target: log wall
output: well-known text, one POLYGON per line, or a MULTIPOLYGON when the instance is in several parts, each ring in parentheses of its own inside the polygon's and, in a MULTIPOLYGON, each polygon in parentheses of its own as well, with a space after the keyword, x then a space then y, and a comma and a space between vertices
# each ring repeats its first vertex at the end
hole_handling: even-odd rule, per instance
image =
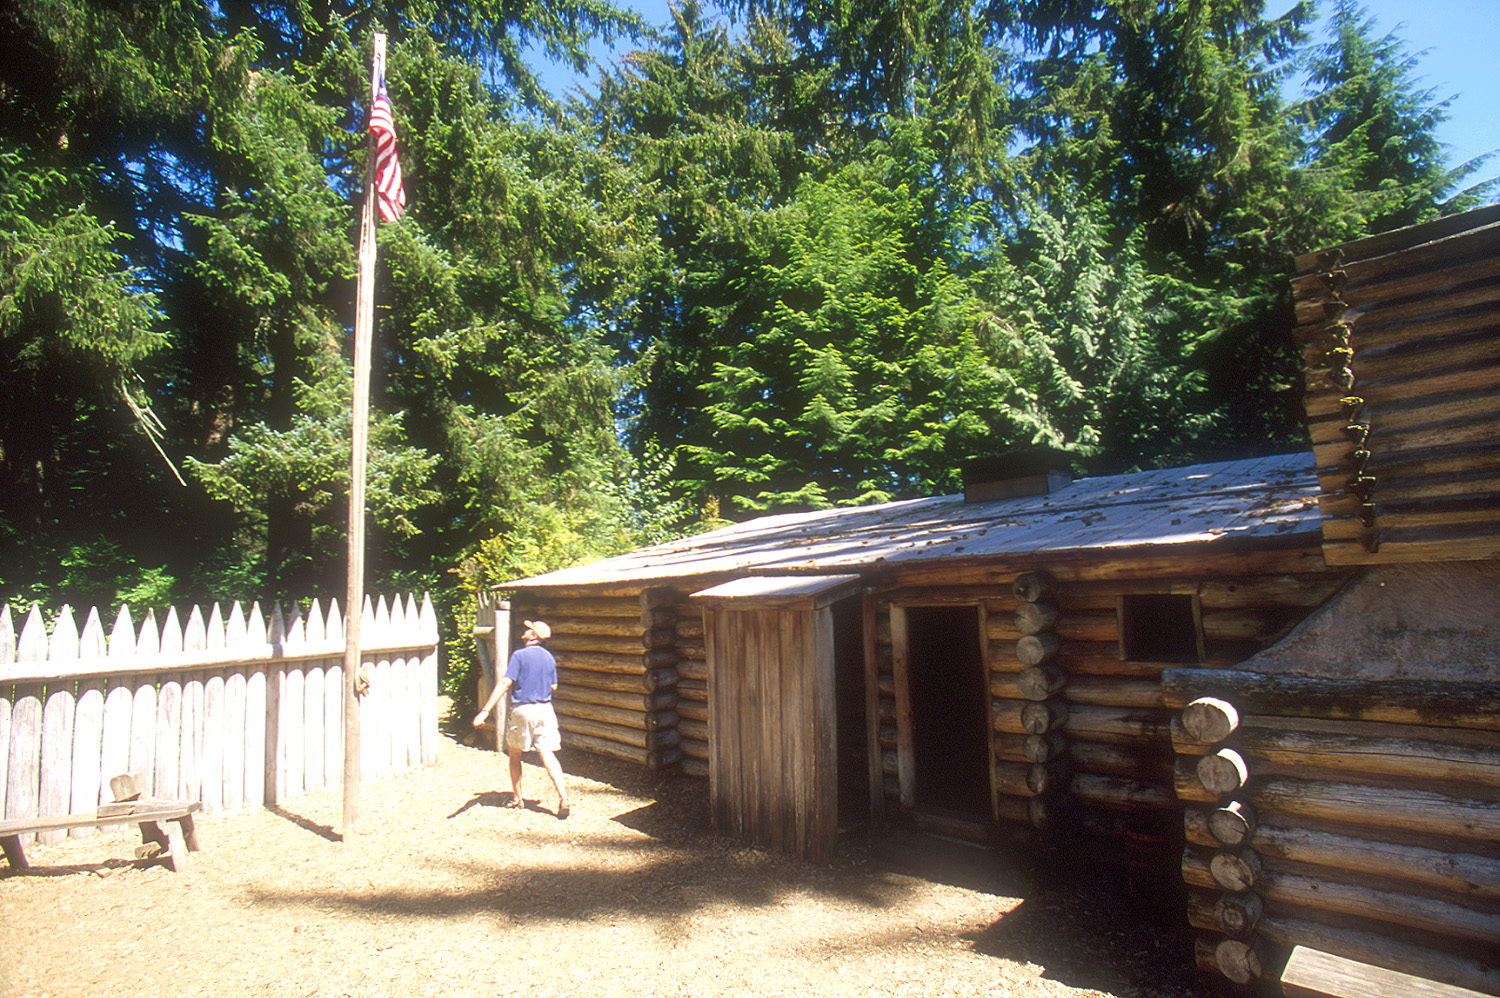
POLYGON ((1122 659, 1118 619, 1122 596, 1153 594, 1192 596, 1202 637, 1202 667, 1236 664, 1278 640, 1336 590, 1346 576, 1328 570, 1314 548, 1292 547, 1279 552, 1260 552, 1207 571, 1187 559, 1140 568, 1143 577, 1129 578, 1129 564, 1101 561, 1060 564, 1046 570, 1012 571, 1006 584, 992 579, 1000 573, 988 568, 986 581, 961 585, 894 586, 877 594, 875 648, 881 789, 888 805, 900 801, 901 742, 890 609, 892 605, 971 604, 982 609, 990 707, 992 804, 998 834, 1022 841, 1040 836, 1049 844, 1160 872, 1175 869, 1182 842, 1180 805, 1176 795, 1171 731, 1174 712, 1164 703, 1160 682, 1163 672, 1180 664, 1122 659))
POLYGON ((1492 559, 1500 556, 1500 400, 1500 206, 1492 206, 1308 254, 1297 260, 1295 336, 1303 351, 1306 413, 1320 480, 1326 556, 1329 564, 1370 564, 1409 561, 1492 559))
POLYGON ((1500 751, 1500 685, 1268 675, 1236 670, 1171 670, 1162 677, 1165 700, 1178 713, 1173 722, 1177 794, 1186 807, 1182 873, 1190 895, 1189 920, 1200 931, 1199 964, 1244 984, 1271 977, 1295 945, 1306 945, 1373 965, 1491 994, 1500 990, 1500 751))
POLYGON ((702 609, 687 598, 687 592, 675 592, 672 605, 679 680, 677 688, 679 723, 681 736, 682 770, 689 775, 707 778, 709 773, 708 682, 703 616, 702 609))
POLYGON ((677 630, 680 594, 669 588, 645 588, 632 595, 597 595, 589 592, 549 591, 544 594, 523 592, 511 600, 511 627, 518 630, 526 619, 547 621, 553 634, 545 644, 558 666, 558 688, 553 701, 566 746, 635 763, 655 772, 673 768, 682 761, 678 687, 681 677, 677 630))
POLYGON ((1171 711, 1165 706, 1159 677, 1176 663, 1128 659, 1121 641, 1122 598, 1140 595, 1168 595, 1191 598, 1198 635, 1187 638, 1201 649, 1202 664, 1235 662, 1276 641, 1337 587, 1341 577, 1322 571, 1212 577, 1179 574, 1147 579, 1095 578, 1080 565, 1065 583, 1044 570, 1019 574, 1009 593, 985 600, 994 740, 996 815, 1000 822, 1026 821, 1054 845, 1160 871, 1181 846, 1172 760, 1171 711))

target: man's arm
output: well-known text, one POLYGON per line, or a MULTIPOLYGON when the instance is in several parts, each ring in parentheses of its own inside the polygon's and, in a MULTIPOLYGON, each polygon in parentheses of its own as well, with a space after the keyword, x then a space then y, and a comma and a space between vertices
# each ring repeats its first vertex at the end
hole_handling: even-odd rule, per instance
POLYGON ((509 675, 501 678, 498 684, 472 722, 474 727, 479 728, 483 727, 487 717, 495 706, 506 693, 511 686, 513 682, 509 675))

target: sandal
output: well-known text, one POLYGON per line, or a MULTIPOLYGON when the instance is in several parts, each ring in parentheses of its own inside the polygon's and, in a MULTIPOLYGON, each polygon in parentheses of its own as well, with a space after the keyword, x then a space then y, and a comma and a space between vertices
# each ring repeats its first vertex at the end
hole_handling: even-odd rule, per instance
POLYGON ((564 800, 560 802, 557 811, 557 816, 559 820, 568 819, 571 810, 569 801, 564 800))
POLYGON ((503 808, 520 809, 525 807, 525 801, 519 797, 513 796, 510 800, 501 805, 503 808))

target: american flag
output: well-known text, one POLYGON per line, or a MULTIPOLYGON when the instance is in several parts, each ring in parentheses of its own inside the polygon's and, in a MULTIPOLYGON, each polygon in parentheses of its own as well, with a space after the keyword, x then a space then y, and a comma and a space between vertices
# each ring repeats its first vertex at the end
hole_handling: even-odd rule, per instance
POLYGON ((388 222, 397 220, 403 214, 406 202, 400 165, 396 152, 396 137, 391 107, 383 75, 378 82, 370 117, 369 131, 376 139, 375 184, 381 218, 388 222))

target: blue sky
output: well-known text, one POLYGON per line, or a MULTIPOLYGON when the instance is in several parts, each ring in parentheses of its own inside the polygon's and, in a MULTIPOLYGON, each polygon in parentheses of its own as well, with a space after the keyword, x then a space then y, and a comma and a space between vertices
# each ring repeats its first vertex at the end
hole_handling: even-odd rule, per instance
MULTIPOLYGON (((1500 147, 1500 61, 1496 54, 1500 44, 1500 0, 1365 0, 1365 6, 1383 32, 1395 31, 1406 42, 1409 52, 1421 55, 1417 72, 1423 85, 1432 88, 1440 99, 1456 95, 1448 110, 1451 119, 1438 129, 1439 138, 1450 146, 1450 163, 1460 163, 1500 147)), ((1478 176, 1493 176, 1500 172, 1500 157, 1495 157, 1478 176)))
MULTIPOLYGON (((1495 54, 1500 45, 1500 0, 1364 0, 1364 6, 1375 19, 1380 36, 1393 30, 1405 41, 1408 52, 1419 55, 1418 78, 1423 86, 1432 88, 1437 99, 1454 97, 1448 111, 1451 118, 1438 129, 1439 139, 1449 146, 1449 163, 1456 164, 1500 149, 1500 59, 1495 54)), ((621 0, 621 5, 639 9, 650 24, 663 24, 669 20, 667 0, 621 0)), ((570 73, 543 72, 545 80, 558 93, 569 88, 576 82, 570 73)), ((1500 155, 1475 176, 1482 178, 1500 175, 1500 155)), ((1290 4, 1290 0, 1268 0, 1267 11, 1274 14, 1290 4)), ((610 55, 600 51, 599 57, 607 62, 610 55)), ((714 11, 712 0, 707 0, 705 7, 714 11)), ((1322 0, 1323 9, 1331 5, 1330 0, 1322 0)))

